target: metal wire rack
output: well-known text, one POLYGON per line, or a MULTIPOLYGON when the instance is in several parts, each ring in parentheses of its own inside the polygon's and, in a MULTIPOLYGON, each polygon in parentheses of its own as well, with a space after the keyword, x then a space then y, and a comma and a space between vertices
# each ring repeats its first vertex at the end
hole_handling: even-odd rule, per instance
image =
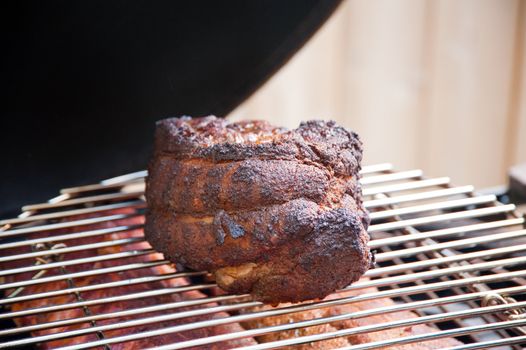
POLYGON ((492 195, 476 195, 472 186, 452 186, 448 177, 425 178, 421 170, 395 171, 389 163, 363 167, 362 179, 364 203, 372 219, 370 248, 376 251, 376 268, 369 271, 365 278, 330 299, 266 308, 245 296, 218 294, 204 272, 176 271, 144 242, 140 221, 146 205, 143 195, 145 171, 108 179, 97 184, 63 189, 59 195, 46 203, 27 205, 19 217, 0 221, 0 312, 0 347, 83 349, 89 348, 112 349, 132 348, 139 340, 160 338, 151 348, 159 349, 205 348, 211 345, 233 346, 235 339, 249 339, 247 349, 268 349, 307 344, 395 329, 406 329, 425 324, 431 331, 386 338, 363 343, 349 342, 345 349, 401 348, 405 344, 425 347, 426 342, 444 338, 460 340, 449 349, 522 349, 526 344, 526 240, 525 219, 515 211, 515 205, 503 205, 492 195), (309 310, 321 310, 378 300, 389 298, 395 302, 382 307, 374 306, 361 311, 334 313, 277 324, 257 326, 257 321, 277 316, 308 314, 309 310), (317 333, 317 326, 334 324, 348 320, 363 319, 405 311, 411 316, 351 328, 343 326, 317 333), (238 324, 236 331, 208 332, 211 328, 238 324), (199 330, 199 337, 175 338, 171 336, 199 330), (295 332, 264 342, 265 336, 282 335, 289 331, 295 332), (130 270, 143 272, 130 275, 130 270))

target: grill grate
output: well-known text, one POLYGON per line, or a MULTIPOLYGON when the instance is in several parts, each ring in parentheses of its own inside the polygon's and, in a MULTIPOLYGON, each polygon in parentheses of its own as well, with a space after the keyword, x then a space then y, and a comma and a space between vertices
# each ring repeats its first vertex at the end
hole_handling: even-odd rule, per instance
POLYGON ((421 324, 435 325, 438 331, 350 346, 345 349, 375 349, 436 339, 455 337, 465 343, 450 349, 522 349, 526 344, 526 232, 523 218, 515 210, 515 205, 502 205, 491 195, 476 196, 472 186, 452 187, 448 178, 425 179, 420 170, 396 172, 388 163, 363 168, 364 204, 371 213, 371 249, 376 250, 377 267, 366 274, 367 278, 347 287, 346 291, 365 291, 359 295, 281 306, 265 310, 256 308, 262 305, 244 296, 208 294, 203 297, 93 314, 91 307, 133 300, 143 300, 192 291, 210 292, 214 287, 202 272, 153 273, 149 275, 78 286, 76 279, 163 266, 167 264, 148 247, 135 250, 134 245, 144 240, 140 235, 110 240, 111 235, 140 229, 142 225, 121 225, 122 220, 141 217, 145 207, 143 194, 145 171, 117 177, 92 185, 63 189, 60 195, 46 203, 25 206, 19 218, 0 221, 0 290, 4 295, 0 300, 0 320, 11 322, 17 318, 80 308, 84 311, 81 317, 52 320, 48 322, 0 329, 0 348, 35 345, 82 335, 93 335, 92 339, 81 344, 66 345, 63 349, 110 348, 115 344, 167 334, 296 313, 388 297, 396 301, 394 305, 258 328, 161 345, 154 349, 179 349, 331 323, 347 319, 389 314, 403 310, 412 310, 415 317, 314 334, 253 345, 248 349, 268 349, 421 324), (126 335, 108 336, 108 331, 203 315, 216 315, 228 311, 231 316, 200 319, 153 329, 146 329, 126 335), (191 282, 170 287, 131 293, 119 292, 125 287, 184 278, 191 282), (74 296, 69 302, 42 304, 34 308, 11 309, 12 305, 41 300, 52 300, 61 296, 74 296), (26 294, 25 289, 64 281, 68 287, 26 294), (96 254, 75 258, 74 253, 121 247, 117 253, 96 254), (82 294, 94 290, 118 292, 97 299, 83 299, 82 294), (74 268, 111 260, 114 265, 101 268, 74 268), (80 239, 90 239, 90 244, 74 244, 80 239), (85 328, 63 328, 87 323, 85 328), (107 223, 115 223, 108 227, 96 227, 107 223), (56 268, 60 273, 48 274, 56 268), (47 330, 45 334, 30 333, 47 330))

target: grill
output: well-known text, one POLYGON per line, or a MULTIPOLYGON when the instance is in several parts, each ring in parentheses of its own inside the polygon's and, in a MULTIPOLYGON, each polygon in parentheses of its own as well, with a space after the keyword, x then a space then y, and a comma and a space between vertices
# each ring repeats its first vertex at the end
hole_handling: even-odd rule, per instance
POLYGON ((522 349, 526 344, 526 240, 525 219, 517 213, 514 205, 500 204, 494 195, 477 195, 472 186, 451 186, 449 178, 425 178, 421 170, 395 171, 389 163, 363 167, 362 180, 365 207, 370 211, 372 222, 369 230, 371 237, 370 248, 376 251, 376 268, 367 272, 366 278, 345 289, 357 291, 372 287, 378 288, 352 297, 279 306, 268 310, 254 309, 262 304, 249 300, 246 295, 212 295, 171 304, 155 304, 144 307, 94 314, 90 313, 90 306, 101 304, 110 305, 120 300, 145 299, 191 290, 209 291, 215 285, 203 279, 205 272, 179 272, 167 275, 159 274, 79 287, 75 285, 76 278, 160 266, 168 263, 163 260, 144 261, 143 257, 154 252, 150 249, 134 250, 132 243, 143 241, 141 236, 108 241, 108 233, 137 229, 137 226, 118 226, 95 230, 77 229, 75 233, 63 234, 62 229, 119 220, 142 215, 145 205, 143 194, 145 171, 108 179, 97 184, 63 189, 60 195, 45 203, 24 206, 20 217, 1 221, 0 244, 2 307, 0 318, 6 325, 0 332, 0 348, 23 346, 30 348, 54 340, 89 334, 96 336, 93 340, 80 344, 67 346, 62 349, 111 348, 115 344, 159 335, 296 313, 362 301, 390 297, 397 303, 390 306, 371 308, 363 311, 312 319, 161 345, 154 348, 160 350, 198 347, 223 341, 293 330, 350 319, 410 310, 414 312, 413 318, 307 335, 298 332, 296 337, 250 346, 246 349, 270 349, 395 328, 411 327, 420 324, 434 325, 438 331, 354 345, 345 349, 373 349, 454 337, 465 343, 450 349, 522 349), (88 290, 116 290, 120 287, 182 277, 188 278, 188 284, 181 287, 118 295, 95 300, 84 300, 81 295, 88 290), (134 326, 152 324, 194 315, 208 315, 228 311, 230 316, 212 318, 115 337, 108 336, 107 331, 134 326), (14 326, 14 318, 82 307, 85 316, 19 327, 14 326), (23 302, 48 299, 63 295, 76 295, 76 302, 12 310, 9 306, 23 302), (68 253, 121 245, 122 251, 114 254, 94 255, 80 259, 66 259, 68 253), (66 281, 68 288, 27 295, 23 293, 25 288, 53 281, 66 281), (111 267, 68 272, 68 267, 112 259, 116 263, 111 267), (87 245, 72 245, 70 241, 82 237, 95 237, 98 242, 87 245), (62 327, 88 322, 89 327, 65 331, 62 327), (131 208, 132 214, 106 214, 111 210, 131 208), (31 332, 45 329, 56 330, 45 335, 31 336, 31 332), (45 273, 52 268, 61 268, 62 274, 49 276, 45 273), (30 265, 13 267, 13 262, 31 259, 30 265), (122 316, 133 316, 133 320, 110 322, 122 316), (161 310, 172 310, 166 314, 153 316, 149 313, 161 310), (32 247, 30 252, 19 253, 17 247, 32 247), (29 273, 31 278, 16 279, 12 277, 29 273), (40 232, 48 232, 48 236, 38 237, 40 232), (192 306, 191 310, 183 311, 179 308, 192 306), (89 213, 89 218, 77 217, 89 213), (63 220, 74 215, 77 219, 63 220))

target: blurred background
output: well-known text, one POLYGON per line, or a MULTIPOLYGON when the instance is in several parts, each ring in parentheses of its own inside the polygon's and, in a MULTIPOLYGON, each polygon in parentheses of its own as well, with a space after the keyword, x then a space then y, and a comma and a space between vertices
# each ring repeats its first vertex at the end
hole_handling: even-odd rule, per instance
POLYGON ((399 169, 422 168, 428 176, 450 176, 455 184, 472 184, 483 188, 507 183, 508 167, 526 161, 526 2, 516 0, 426 0, 384 0, 380 1, 344 0, 334 14, 315 35, 289 62, 260 89, 231 113, 228 117, 235 120, 250 118, 265 119, 279 125, 295 127, 303 120, 317 118, 332 119, 360 133, 365 146, 365 163, 391 162, 399 169))
MULTIPOLYGON (((0 112, 1 128, 0 217, 14 215, 23 204, 41 202, 55 195, 60 188, 86 184, 146 168, 151 151, 156 120, 181 115, 202 116, 212 114, 233 119, 266 119, 275 124, 293 128, 303 120, 318 118, 333 119, 360 134, 365 145, 365 165, 388 161, 401 170, 420 168, 429 176, 449 176, 456 185, 469 184, 496 192, 493 186, 508 184, 507 173, 512 165, 526 162, 526 0, 287 0, 247 1, 243 0, 179 2, 166 0, 103 1, 32 0, 8 3, 0 12, 4 53, 0 58, 3 103, 0 112)), ((522 183, 526 183, 526 170, 522 171, 522 183)))

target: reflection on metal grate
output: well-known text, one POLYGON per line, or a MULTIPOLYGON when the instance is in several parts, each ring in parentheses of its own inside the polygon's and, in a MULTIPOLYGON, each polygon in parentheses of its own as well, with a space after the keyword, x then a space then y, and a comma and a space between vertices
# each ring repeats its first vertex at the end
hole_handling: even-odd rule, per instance
POLYGON ((454 337, 464 343, 451 349, 522 349, 526 344, 526 234, 523 217, 516 213, 514 205, 501 205, 492 195, 476 196, 471 186, 452 187, 448 178, 426 179, 420 170, 397 172, 387 163, 364 168, 362 181, 366 207, 371 211, 371 249, 375 249, 377 267, 366 274, 366 278, 348 287, 347 291, 364 291, 355 295, 265 309, 245 296, 210 294, 215 286, 207 280, 204 272, 179 272, 154 269, 167 264, 147 246, 138 249, 136 245, 144 240, 142 235, 124 236, 119 234, 141 229, 141 225, 127 220, 140 218, 144 210, 144 171, 109 179, 98 184, 64 189, 59 196, 46 203, 25 206, 19 218, 0 221, 0 290, 2 294, 0 320, 9 325, 0 330, 0 348, 41 345, 47 342, 91 335, 80 344, 63 342, 64 349, 111 348, 115 344, 185 331, 256 320, 278 315, 287 315, 389 297, 397 303, 384 307, 374 307, 351 313, 334 314, 287 323, 240 329, 235 332, 188 339, 171 344, 157 345, 157 349, 180 349, 244 338, 259 339, 261 343, 247 347, 251 349, 271 349, 396 328, 405 328, 421 324, 434 325, 437 331, 351 345, 346 349, 374 349, 413 343, 423 344, 426 340, 454 337), (353 319, 389 314, 402 310, 411 310, 414 317, 333 330, 314 334, 296 332, 294 337, 263 343, 260 336, 353 319), (73 317, 15 325, 15 320, 78 309, 84 312, 73 317), (79 279, 108 275, 117 276, 131 270, 149 271, 149 275, 128 276, 107 281, 92 279, 98 283, 77 285, 79 279), (125 288, 169 280, 183 281, 164 288, 126 292, 125 288), (111 331, 181 319, 182 322, 115 335, 111 331), (199 290, 200 298, 185 298, 169 303, 159 297, 199 290), (115 303, 148 299, 157 301, 140 307, 111 309, 115 303), (83 298, 89 291, 99 291, 101 298, 83 298), (92 307, 107 305, 107 311, 94 313, 92 307), (97 262, 110 263, 97 268, 97 262), (37 288, 55 284, 56 288, 37 288), (74 298, 57 299, 66 295, 74 298))

